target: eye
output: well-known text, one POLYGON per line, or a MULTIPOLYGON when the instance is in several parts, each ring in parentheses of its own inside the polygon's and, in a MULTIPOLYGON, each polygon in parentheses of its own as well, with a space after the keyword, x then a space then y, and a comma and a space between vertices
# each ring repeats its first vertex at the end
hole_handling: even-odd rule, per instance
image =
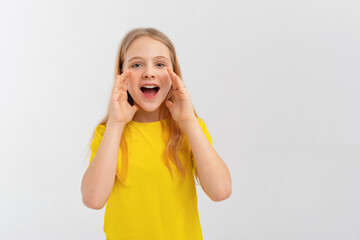
POLYGON ((141 66, 141 64, 140 63, 136 63, 131 66, 133 68, 137 68, 141 66))
POLYGON ((161 63, 157 63, 156 65, 160 67, 165 67, 165 64, 161 63))

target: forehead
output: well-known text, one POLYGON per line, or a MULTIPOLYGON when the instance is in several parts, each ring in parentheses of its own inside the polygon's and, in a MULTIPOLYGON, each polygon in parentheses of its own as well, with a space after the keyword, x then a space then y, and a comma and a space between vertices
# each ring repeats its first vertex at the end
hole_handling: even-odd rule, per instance
POLYGON ((170 59, 170 51, 167 46, 160 41, 157 40, 150 37, 144 36, 136 39, 131 43, 128 49, 125 54, 125 59, 129 59, 133 57, 138 56, 145 58, 152 58, 156 56, 164 56, 170 59))

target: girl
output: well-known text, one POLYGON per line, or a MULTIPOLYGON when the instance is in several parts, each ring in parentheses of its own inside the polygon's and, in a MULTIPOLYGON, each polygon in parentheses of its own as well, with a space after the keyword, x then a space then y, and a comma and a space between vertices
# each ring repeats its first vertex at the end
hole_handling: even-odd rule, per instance
POLYGON ((204 122, 196 114, 188 92, 181 78, 180 66, 172 43, 164 34, 154 28, 139 28, 131 31, 125 36, 120 45, 115 66, 115 80, 108 107, 108 113, 95 129, 92 138, 90 163, 82 179, 81 190, 83 203, 89 208, 101 210, 106 203, 104 223, 103 229, 107 239, 116 239, 137 240, 141 239, 168 240, 202 239, 202 235, 197 205, 197 197, 194 177, 194 173, 202 188, 209 198, 214 201, 222 201, 231 195, 231 178, 228 168, 213 148, 211 138, 204 122))

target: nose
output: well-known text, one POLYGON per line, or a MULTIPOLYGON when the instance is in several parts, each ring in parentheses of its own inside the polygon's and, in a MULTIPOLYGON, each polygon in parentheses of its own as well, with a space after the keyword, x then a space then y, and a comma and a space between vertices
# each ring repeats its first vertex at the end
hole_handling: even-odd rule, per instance
POLYGON ((151 66, 147 66, 149 67, 146 67, 143 74, 143 78, 146 79, 151 79, 155 78, 155 75, 154 70, 151 66))

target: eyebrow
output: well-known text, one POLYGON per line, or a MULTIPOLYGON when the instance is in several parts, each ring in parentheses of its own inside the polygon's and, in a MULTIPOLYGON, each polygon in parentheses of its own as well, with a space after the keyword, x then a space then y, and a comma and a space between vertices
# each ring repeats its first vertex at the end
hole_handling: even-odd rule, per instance
MULTIPOLYGON (((127 62, 129 62, 135 59, 145 59, 139 56, 135 56, 137 57, 134 57, 128 60, 127 62)), ((169 59, 164 56, 157 56, 152 59, 155 59, 164 58, 165 59, 169 61, 171 61, 169 59)))

